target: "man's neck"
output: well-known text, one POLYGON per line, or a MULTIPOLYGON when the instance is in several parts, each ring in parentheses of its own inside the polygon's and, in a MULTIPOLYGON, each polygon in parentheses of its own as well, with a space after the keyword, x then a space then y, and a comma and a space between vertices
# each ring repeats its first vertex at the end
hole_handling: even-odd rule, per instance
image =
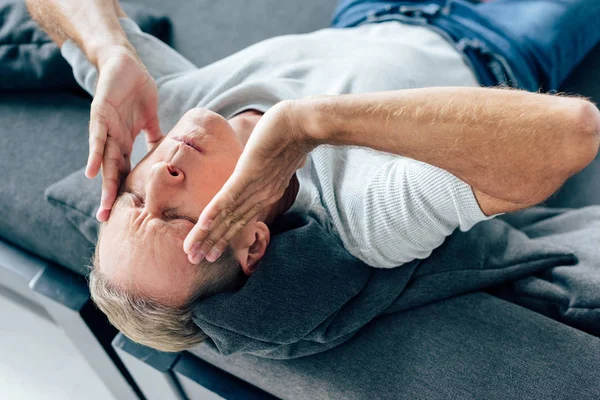
MULTIPOLYGON (((293 205, 299 190, 299 182, 295 173, 290 180, 288 187, 281 199, 268 209, 264 211, 264 214, 259 215, 259 219, 263 221, 268 225, 274 221, 276 217, 282 215, 293 205)), ((229 119, 229 122, 241 144, 245 146, 256 125, 262 116, 262 112, 255 110, 247 110, 229 119)))

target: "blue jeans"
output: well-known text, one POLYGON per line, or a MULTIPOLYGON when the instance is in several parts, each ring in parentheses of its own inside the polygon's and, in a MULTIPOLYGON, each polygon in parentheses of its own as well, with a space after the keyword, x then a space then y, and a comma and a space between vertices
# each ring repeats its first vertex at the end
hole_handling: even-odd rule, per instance
POLYGON ((585 56, 600 40, 600 0, 497 0, 486 3, 474 4, 465 0, 340 0, 332 22, 333 27, 342 28, 394 20, 412 24, 427 25, 452 41, 474 70, 481 84, 485 86, 510 86, 532 91, 556 91, 569 74, 585 56))

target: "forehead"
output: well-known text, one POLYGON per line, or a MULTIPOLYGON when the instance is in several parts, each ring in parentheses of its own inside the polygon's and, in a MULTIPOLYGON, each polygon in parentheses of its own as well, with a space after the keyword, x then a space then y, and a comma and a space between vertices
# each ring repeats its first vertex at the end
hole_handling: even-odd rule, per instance
POLYGON ((126 194, 119 198, 108 221, 104 225, 102 231, 102 239, 99 244, 100 269, 114 284, 139 291, 158 300, 178 302, 173 299, 186 298, 189 294, 187 289, 193 281, 193 266, 189 262, 183 250, 183 241, 185 233, 156 218, 142 225, 136 224, 135 219, 140 211, 129 205, 126 194))

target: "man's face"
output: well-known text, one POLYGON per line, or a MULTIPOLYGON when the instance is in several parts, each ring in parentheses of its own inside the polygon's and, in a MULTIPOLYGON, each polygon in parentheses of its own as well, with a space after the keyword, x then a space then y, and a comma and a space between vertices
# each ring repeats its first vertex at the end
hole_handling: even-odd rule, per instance
POLYGON ((185 114, 171 131, 133 170, 127 177, 109 218, 103 228, 99 251, 103 274, 115 284, 139 291, 159 301, 174 305, 181 305, 192 296, 198 266, 190 264, 183 250, 183 241, 204 208, 224 184, 233 171, 242 151, 242 146, 228 122, 217 114, 203 109, 194 109, 185 114))

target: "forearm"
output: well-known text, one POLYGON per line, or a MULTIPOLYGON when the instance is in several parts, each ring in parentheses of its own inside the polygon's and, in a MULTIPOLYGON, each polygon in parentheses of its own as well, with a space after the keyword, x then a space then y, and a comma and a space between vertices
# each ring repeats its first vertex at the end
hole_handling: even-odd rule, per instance
POLYGON ((117 0, 27 0, 27 5, 31 15, 60 47, 68 39, 73 40, 84 52, 89 60, 96 65, 112 49, 119 47, 127 49, 135 53, 120 25, 118 18, 126 16, 117 0))
POLYGON ((299 101, 294 105, 303 117, 303 125, 308 135, 320 144, 363 146, 419 160, 446 170, 468 183, 476 190, 488 196, 519 204, 536 204, 551 195, 567 178, 585 167, 597 154, 600 132, 598 111, 592 104, 581 99, 535 94, 522 91, 478 88, 425 88, 380 93, 317 97, 299 101))

